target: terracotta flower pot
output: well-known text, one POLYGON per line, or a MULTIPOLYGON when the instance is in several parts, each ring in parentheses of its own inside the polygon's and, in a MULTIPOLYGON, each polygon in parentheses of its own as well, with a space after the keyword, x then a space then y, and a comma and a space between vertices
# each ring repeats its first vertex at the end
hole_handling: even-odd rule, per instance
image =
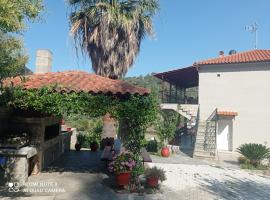
POLYGON ((76 143, 75 146, 76 151, 80 151, 81 147, 81 144, 80 143, 76 143))
POLYGON ((131 172, 126 172, 118 174, 116 176, 116 182, 118 186, 124 186, 128 185, 130 180, 131 174, 131 172))
POLYGON ((90 144, 90 148, 92 152, 96 152, 99 147, 98 143, 97 142, 93 142, 90 144))
POLYGON ((170 152, 168 147, 164 147, 161 149, 161 153, 162 157, 169 157, 170 153, 170 152))
POLYGON ((158 177, 150 177, 148 178, 147 179, 147 183, 149 187, 156 187, 158 185, 158 181, 159 181, 158 177))

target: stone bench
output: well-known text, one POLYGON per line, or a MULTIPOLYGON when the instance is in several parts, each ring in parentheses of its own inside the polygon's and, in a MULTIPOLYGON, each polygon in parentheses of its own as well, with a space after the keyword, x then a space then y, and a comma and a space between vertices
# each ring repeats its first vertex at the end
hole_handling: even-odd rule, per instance
POLYGON ((141 153, 143 165, 145 162, 152 162, 152 160, 150 156, 150 155, 145 148, 141 148, 141 153))

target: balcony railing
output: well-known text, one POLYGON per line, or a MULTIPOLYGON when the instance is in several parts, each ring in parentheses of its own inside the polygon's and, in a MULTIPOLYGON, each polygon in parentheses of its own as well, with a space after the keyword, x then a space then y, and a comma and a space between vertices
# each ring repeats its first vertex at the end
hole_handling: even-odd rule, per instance
POLYGON ((186 93, 186 95, 180 95, 170 94, 165 92, 161 92, 160 95, 160 96, 162 103, 168 103, 185 104, 198 104, 198 98, 194 96, 198 96, 196 94, 186 93))

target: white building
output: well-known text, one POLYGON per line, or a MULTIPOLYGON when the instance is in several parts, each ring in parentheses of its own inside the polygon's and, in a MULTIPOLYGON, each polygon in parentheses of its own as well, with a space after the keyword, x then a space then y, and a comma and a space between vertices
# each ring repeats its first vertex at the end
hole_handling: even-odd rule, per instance
POLYGON ((199 126, 192 127, 197 129, 193 137, 194 156, 214 156, 217 150, 233 151, 243 143, 260 143, 270 146, 270 54, 270 50, 254 50, 240 53, 236 53, 226 56, 222 53, 219 57, 195 63, 190 67, 157 74, 155 76, 171 84, 169 96, 166 103, 162 105, 165 109, 172 107, 172 105, 181 104, 175 107, 177 111, 188 119, 188 121, 199 126), (189 96, 188 91, 190 87, 198 87, 198 99, 186 98, 189 96))

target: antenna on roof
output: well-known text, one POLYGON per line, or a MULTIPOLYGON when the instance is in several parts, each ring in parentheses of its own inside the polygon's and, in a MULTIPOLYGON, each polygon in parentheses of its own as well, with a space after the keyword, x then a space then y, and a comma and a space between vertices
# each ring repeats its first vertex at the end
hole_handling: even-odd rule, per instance
POLYGON ((255 33, 255 49, 257 49, 258 45, 258 28, 259 28, 257 23, 255 21, 254 23, 248 26, 245 26, 245 30, 248 31, 252 32, 250 33, 255 33))

